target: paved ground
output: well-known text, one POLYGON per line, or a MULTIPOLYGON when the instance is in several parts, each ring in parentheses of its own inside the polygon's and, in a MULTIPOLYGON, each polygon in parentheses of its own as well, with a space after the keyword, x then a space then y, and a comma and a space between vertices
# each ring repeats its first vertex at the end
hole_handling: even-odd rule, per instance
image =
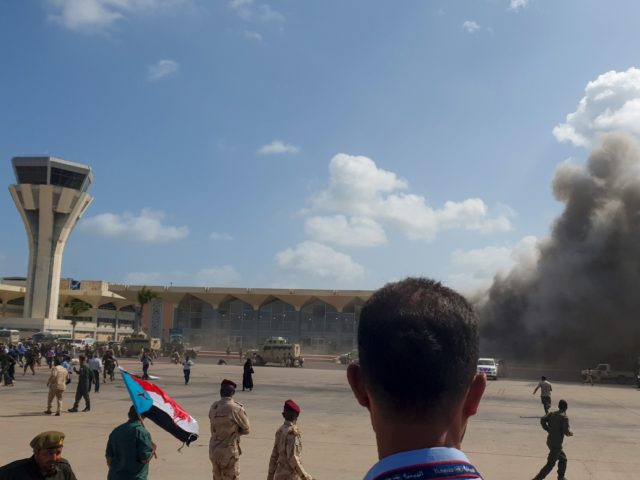
MULTIPOLYGON (((265 478, 275 430, 281 422, 281 403, 288 398, 294 398, 302 406, 301 425, 304 436, 304 463, 310 473, 320 480, 360 479, 376 459, 375 443, 367 413, 354 402, 345 379, 344 366, 322 368, 287 369, 276 367, 257 367, 255 377, 256 389, 252 392, 237 392, 237 400, 245 404, 252 423, 252 433, 242 441, 241 478, 252 480, 265 478)), ((44 416, 48 368, 39 368, 35 377, 18 375, 16 387, 0 387, 0 465, 30 455, 28 442, 38 432, 57 428, 67 434, 65 452, 80 480, 105 479, 107 470, 104 460, 104 449, 109 432, 125 419, 130 402, 120 378, 112 384, 103 385, 100 393, 92 396, 92 411, 54 417, 44 416)), ((554 406, 561 397, 568 399, 571 424, 575 436, 566 440, 565 447, 569 460, 568 478, 575 480, 621 480, 637 478, 640 464, 637 454, 640 443, 640 392, 629 386, 586 386, 568 383, 554 383, 554 406)), ((488 480, 530 479, 540 469, 546 458, 545 434, 539 426, 539 415, 543 412, 538 398, 531 395, 535 383, 503 379, 490 383, 479 413, 471 422, 463 447, 472 461, 488 480)), ((158 459, 152 462, 150 479, 211 479, 208 455, 209 429, 207 415, 210 404, 216 399, 219 382, 224 377, 241 380, 240 364, 222 366, 200 363, 194 367, 191 385, 183 386, 181 367, 159 360, 150 372, 160 378, 157 382, 200 422, 201 438, 190 447, 178 452, 179 442, 150 423, 149 428, 158 447, 158 459)), ((129 361, 122 365, 134 372, 139 368, 137 362, 129 361)), ((65 400, 65 409, 71 406, 74 387, 65 400)))

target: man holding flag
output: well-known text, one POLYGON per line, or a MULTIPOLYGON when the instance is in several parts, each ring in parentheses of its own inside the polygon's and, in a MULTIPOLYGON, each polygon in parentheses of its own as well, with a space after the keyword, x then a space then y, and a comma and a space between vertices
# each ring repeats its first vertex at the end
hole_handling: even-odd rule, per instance
POLYGON ((143 416, 138 414, 135 407, 131 406, 128 413, 128 421, 112 431, 109 437, 106 449, 106 461, 109 468, 108 480, 146 480, 148 476, 148 465, 155 454, 156 446, 152 441, 150 434, 141 421, 143 416))

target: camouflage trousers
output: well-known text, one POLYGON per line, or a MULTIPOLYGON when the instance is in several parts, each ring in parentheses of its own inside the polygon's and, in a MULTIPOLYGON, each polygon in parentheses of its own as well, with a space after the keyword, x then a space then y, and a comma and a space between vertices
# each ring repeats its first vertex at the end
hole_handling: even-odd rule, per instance
POLYGON ((212 464, 213 476, 213 480, 239 480, 239 458, 238 454, 227 449, 222 448, 212 449, 210 447, 209 456, 212 464))

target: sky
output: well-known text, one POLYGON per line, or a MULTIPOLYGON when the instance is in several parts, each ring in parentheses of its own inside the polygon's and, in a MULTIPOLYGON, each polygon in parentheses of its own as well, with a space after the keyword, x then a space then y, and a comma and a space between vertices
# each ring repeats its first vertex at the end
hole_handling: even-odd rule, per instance
POLYGON ((263 288, 372 289, 410 275, 431 276, 467 294, 489 285, 494 275, 535 254, 537 240, 546 237, 562 206, 553 196, 551 180, 557 167, 568 162, 582 164, 603 133, 614 131, 640 136, 639 3, 635 1, 547 0, 353 0, 347 1, 241 0, 0 0, 0 178, 5 185, 1 194, 0 277, 26 275, 28 248, 24 227, 7 188, 15 182, 10 158, 22 155, 49 155, 91 166, 95 180, 88 190, 95 199, 67 241, 62 276, 130 284, 263 288))

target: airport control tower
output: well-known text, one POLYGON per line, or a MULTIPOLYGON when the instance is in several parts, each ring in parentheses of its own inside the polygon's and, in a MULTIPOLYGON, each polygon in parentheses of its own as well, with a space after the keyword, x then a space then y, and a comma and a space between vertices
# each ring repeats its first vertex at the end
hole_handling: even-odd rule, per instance
POLYGON ((10 185, 9 190, 23 220, 29 242, 29 259, 23 317, 30 319, 42 329, 49 328, 57 318, 61 269, 64 248, 72 230, 93 199, 86 191, 92 181, 91 167, 52 157, 13 157, 12 163, 17 181, 17 185, 10 185))

